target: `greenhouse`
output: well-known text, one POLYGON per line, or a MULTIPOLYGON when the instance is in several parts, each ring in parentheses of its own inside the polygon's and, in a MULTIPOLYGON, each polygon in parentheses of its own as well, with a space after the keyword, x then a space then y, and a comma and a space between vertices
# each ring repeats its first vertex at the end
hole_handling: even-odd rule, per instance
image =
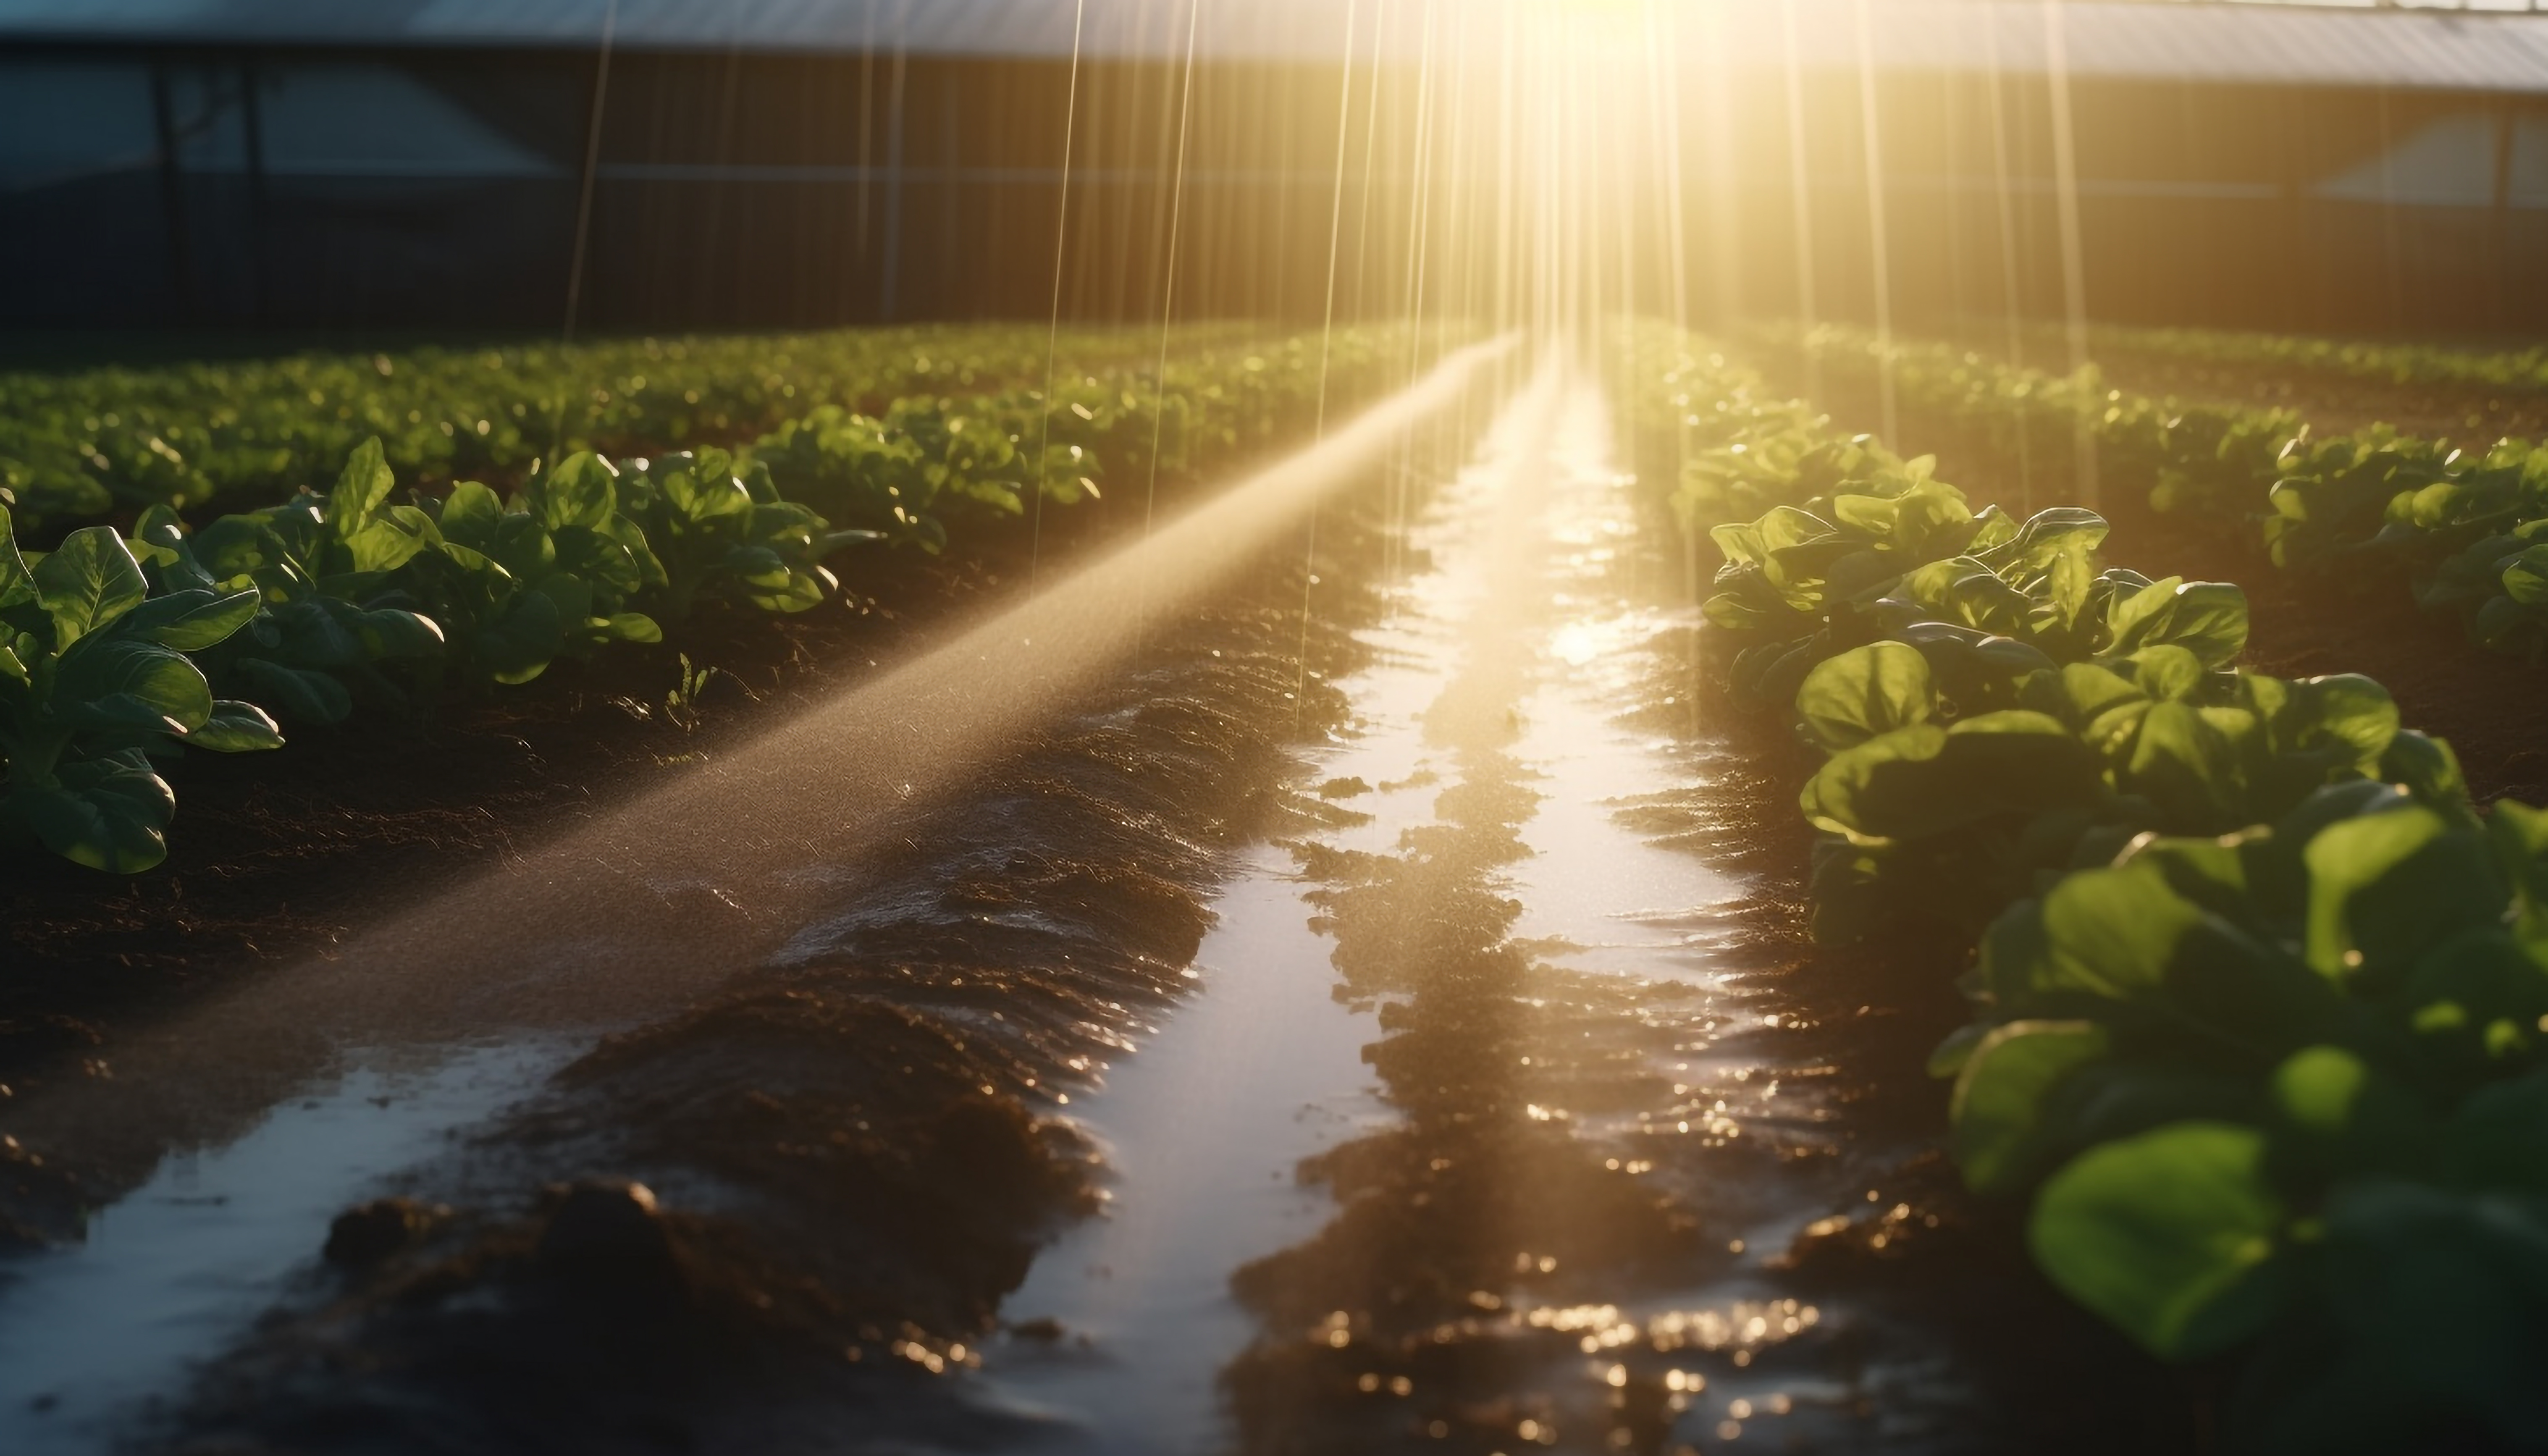
POLYGON ((2548 1452, 2548 21, 2530 8, 2128 0, 0 0, 0 1451, 13 1456, 1515 1456, 1534 1451, 1679 1456, 2316 1456, 2548 1452))

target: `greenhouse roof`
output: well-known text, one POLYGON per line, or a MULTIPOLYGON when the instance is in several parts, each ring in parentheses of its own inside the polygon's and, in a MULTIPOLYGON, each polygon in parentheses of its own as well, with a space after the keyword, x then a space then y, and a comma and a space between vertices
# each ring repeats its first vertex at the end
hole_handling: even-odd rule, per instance
MULTIPOLYGON (((1069 54, 1079 0, 0 0, 0 40, 131 43, 575 47, 596 46, 607 24, 615 45, 634 48, 849 52, 891 48, 914 54, 1026 57, 1069 54)), ((2081 78, 2548 93, 2548 16, 2428 10, 2071 0, 2057 7, 2069 68, 2081 78)), ((2044 71, 2051 51, 2046 7, 2032 0, 1793 0, 1796 59, 1814 69, 1856 64, 1858 15, 1867 17, 1869 50, 1881 69, 2044 71)), ((1202 0, 1198 47, 1209 57, 1326 61, 1339 56, 1350 0, 1202 0)), ((1657 0, 1654 10, 1692 62, 1713 51, 1740 68, 1785 63, 1788 7, 1770 0, 1657 0)), ((1167 58, 1183 53, 1186 10, 1183 0, 1086 0, 1082 49, 1095 58, 1167 58)), ((1418 50, 1427 0, 1361 1, 1365 52, 1376 15, 1388 23, 1384 51, 1406 59, 1418 50)), ((1431 0, 1445 28, 1455 16, 1462 36, 1491 43, 1502 32, 1497 17, 1531 0, 1431 0)), ((1620 4, 1585 14, 1587 31, 1635 31, 1648 11, 1620 4)))

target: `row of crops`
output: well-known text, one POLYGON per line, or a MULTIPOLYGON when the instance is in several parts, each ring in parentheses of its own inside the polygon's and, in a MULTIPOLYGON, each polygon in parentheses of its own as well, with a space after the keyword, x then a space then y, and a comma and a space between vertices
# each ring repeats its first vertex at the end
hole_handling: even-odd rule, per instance
MULTIPOLYGON (((1889 370, 1902 410, 1953 430, 1961 460, 2055 498, 2081 491, 2079 438, 2085 432, 2099 481, 2147 492, 2151 508, 2207 529, 2257 533, 2278 567, 2347 588, 2410 592, 2424 609, 2462 620, 2475 641, 2535 663, 2548 659, 2548 447, 2509 438, 2473 450, 2377 426, 2353 433, 2319 435, 2291 410, 2186 404, 2109 389, 2094 368, 2059 377, 1946 345, 1879 341, 1863 330, 1826 327, 1768 338, 1769 347, 1800 353, 1845 382, 1889 370)), ((2357 367, 2411 369, 2428 350, 2364 347, 2357 367)), ((2469 368, 2514 369, 2518 357, 2477 355, 2469 368)), ((2340 346, 2295 343, 2292 349, 2341 352, 2340 346)))
MULTIPOLYGON (((1056 353, 1084 372, 1147 359, 1159 338, 1122 329, 1047 333, 1008 324, 503 346, 471 350, 426 348, 391 355, 305 354, 270 360, 0 375, 0 501, 15 509, 22 529, 153 505, 267 504, 327 476, 366 438, 382 439, 386 461, 404 478, 434 487, 466 478, 512 481, 537 462, 587 450, 625 455, 664 448, 665 442, 733 446, 746 443, 824 403, 874 411, 904 397, 972 394, 1040 383, 1056 353)), ((1230 325, 1194 325, 1174 337, 1178 355, 1245 341, 1230 325)))
MULTIPOLYGON (((2548 1318, 2548 813, 2506 801, 2478 812, 2447 745, 2406 727, 2389 692, 2358 675, 2287 682, 2240 669, 2247 605, 2237 586, 2148 575, 2105 561, 2106 520, 2071 505, 2017 518, 1935 478, 1933 463, 1834 432, 1808 406, 1772 399, 1755 376, 1673 329, 1635 328, 1622 364, 1641 462, 1661 462, 1674 509, 1723 553, 1706 616, 1735 641, 1734 699, 1788 721, 1820 761, 1799 801, 1819 835, 1810 890, 1818 939, 1945 935, 1973 948, 1969 1024, 1937 1050, 1932 1069, 1952 1082, 1953 1151, 1975 1190, 2030 1200, 2029 1245, 2052 1282, 2149 1350, 2170 1360, 2238 1357, 2229 1448, 2307 1451, 2548 1439, 2530 1384, 2548 1318)), ((2329 463, 2320 480, 2390 469, 2370 442, 2319 442, 2249 454, 2235 416, 2155 418, 2110 397, 2098 437, 2116 485, 2178 469, 2329 463)), ((1972 403, 1976 427, 2072 429, 2067 384, 1916 353, 1898 361, 1910 411, 1972 403)), ((2283 544, 2351 542, 2352 516, 2283 510, 2283 544)), ((2225 475, 2225 489, 2317 500, 2313 487, 2225 475)), ((2412 456, 2459 484, 2482 467, 2412 456)))
POLYGON ((841 586, 830 563, 850 547, 939 549, 1005 519, 1096 499, 1111 483, 1142 488, 1305 430, 1323 401, 1368 394, 1410 356, 1403 332, 1371 330, 1254 344, 1198 332, 1162 373, 1157 333, 1070 338, 1059 387, 1044 391, 1045 329, 848 335, 786 344, 821 361, 790 374, 757 340, 604 346, 563 363, 542 351, 511 371, 450 354, 62 378, 37 410, 0 421, 10 449, 113 399, 124 422, 84 436, 90 458, 0 495, 0 838, 32 842, 81 864, 129 874, 162 862, 176 799, 162 773, 192 748, 229 754, 282 748, 285 729, 427 709, 448 695, 530 682, 555 663, 663 640, 703 608, 789 614, 820 604, 841 586), (589 447, 539 457, 527 429, 568 374, 625 367, 639 349, 657 351, 645 384, 589 391, 595 408, 561 438, 610 440, 647 453, 615 460, 589 447), (151 455, 183 475, 131 474, 104 443, 137 429, 205 448, 151 455), (36 528, 120 503, 131 521, 76 526, 38 551, 36 528), (519 482, 508 494, 447 472, 510 468, 519 482), (366 434, 382 421, 440 410, 441 426, 366 434))
POLYGON ((2161 356, 2192 364, 2269 372, 2277 376, 2311 375, 2424 388, 2491 391, 2514 396, 2548 391, 2548 348, 2490 351, 2439 345, 2331 339, 2298 335, 2178 328, 2110 328, 2097 329, 2093 346, 2161 356))

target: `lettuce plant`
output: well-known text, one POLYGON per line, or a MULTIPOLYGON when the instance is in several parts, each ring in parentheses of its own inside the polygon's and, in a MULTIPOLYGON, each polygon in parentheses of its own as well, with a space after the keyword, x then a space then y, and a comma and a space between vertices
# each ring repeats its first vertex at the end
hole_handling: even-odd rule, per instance
POLYGON ((2143 837, 2107 867, 2082 871, 2011 909, 1990 928, 1974 987, 1986 1018, 1940 1058, 1956 1078, 1956 1148, 1969 1179, 1984 1189, 2037 1189, 2029 1238, 2052 1281, 2157 1354, 2189 1358, 2262 1339, 2236 1410, 2238 1449, 2313 1451, 2412 1442, 2437 1422, 2466 1429, 2471 1445, 2530 1446, 2548 1434, 2527 1380, 2548 1324, 2548 813, 2505 802, 2482 823, 2461 804, 2365 782, 2320 790, 2276 823, 2214 839, 2143 837))
POLYGON ((780 499, 766 464, 755 461, 738 477, 733 458, 722 450, 701 450, 630 463, 621 490, 628 513, 642 534, 644 578, 668 618, 685 620, 702 594, 726 596, 774 613, 801 611, 819 603, 839 583, 821 563, 842 546, 880 537, 872 530, 835 530, 810 507, 780 499))
POLYGON ((149 758, 187 744, 223 753, 271 749, 283 743, 273 720, 251 703, 218 698, 189 654, 219 644, 244 626, 258 609, 256 592, 187 589, 153 595, 136 560, 112 528, 76 530, 52 553, 20 553, 7 509, 0 507, 0 754, 7 775, 0 787, 0 831, 33 837, 52 852, 94 868, 130 873, 161 863, 175 798, 149 758))
POLYGON ((288 502, 255 512, 223 516, 190 536, 174 512, 161 505, 144 511, 132 544, 163 585, 181 589, 255 592, 262 606, 243 631, 206 653, 202 661, 217 682, 234 685, 272 703, 289 718, 321 725, 342 721, 353 710, 352 686, 365 685, 390 702, 405 696, 380 669, 383 664, 426 665, 439 659, 444 645, 440 626, 414 609, 399 579, 400 570, 436 540, 433 523, 422 510, 388 502, 394 481, 377 439, 357 447, 325 497, 303 492, 288 502))

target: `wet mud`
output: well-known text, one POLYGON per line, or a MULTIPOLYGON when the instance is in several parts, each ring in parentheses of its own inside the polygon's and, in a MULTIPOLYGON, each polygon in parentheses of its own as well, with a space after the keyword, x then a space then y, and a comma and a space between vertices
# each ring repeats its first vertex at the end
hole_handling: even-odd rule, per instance
POLYGON ((1721 699, 1715 640, 1664 605, 1666 527, 1634 520, 1632 495, 1580 481, 1547 497, 1523 481, 1488 553, 1502 608, 1474 619, 1427 725, 1449 759, 1432 815, 1386 850, 1307 848, 1344 995, 1372 1011, 1379 1036, 1365 1053, 1400 1121, 1305 1162, 1300 1176, 1332 1192, 1338 1212, 1317 1237, 1238 1271, 1234 1285, 1264 1323, 1259 1339, 1225 1375, 1242 1452, 1781 1450, 1868 1452, 2198 1451, 2203 1389, 2146 1361, 2056 1297, 2026 1264, 2013 1211, 1971 1201, 1940 1154, 1946 1090, 1925 1074, 1927 1050, 1964 1018, 1952 984, 1963 957, 1942 944, 1836 951, 1808 943, 1801 900, 1811 838, 1792 804, 1810 765, 1779 723, 1740 719, 1721 699), (1622 829, 1734 881, 1730 897, 1684 912, 1685 948, 1624 975, 1569 967, 1571 946, 1521 938, 1532 818, 1545 807, 1524 725, 1535 678, 1552 676, 1549 602, 1590 619, 1625 611, 1628 642, 1604 657, 1607 707, 1660 758, 1656 783, 1603 806, 1622 829), (1593 550, 1583 530, 1605 510, 1642 528, 1624 552, 1593 550))
POLYGON ((533 1099, 410 1180, 413 1204, 442 1213, 349 1210, 337 1240, 366 1253, 317 1272, 243 1343, 213 1365, 153 1445, 180 1450, 529 1451, 896 1449, 913 1442, 974 1448, 1025 1439, 1023 1420, 951 1398, 943 1378, 973 1366, 1040 1243, 1096 1206, 1094 1149, 1056 1113, 1149 1035, 1186 989, 1211 891, 1236 847, 1332 812, 1290 786, 1294 727, 1316 734, 1342 709, 1325 681, 1351 663, 1359 601, 1346 562, 1369 554, 1369 536, 1328 522, 1305 707, 1297 697, 1302 561, 1269 564, 1222 605, 1174 627, 1127 674, 947 809, 917 813, 854 873, 840 912, 689 1011, 604 1040, 533 1099))
MULTIPOLYGON (((1417 1451, 2202 1452, 2215 1372, 2160 1370, 2057 1297, 2026 1264, 2017 1209, 1971 1200, 1941 1155, 1947 1092, 1924 1071, 1929 1048, 1959 1021, 1960 948, 1908 941, 1838 951, 1809 943, 1802 904, 1812 839, 1793 802, 1811 765, 1782 722, 1739 716, 1721 696, 1720 642, 1687 612, 1670 541, 1611 460, 1597 393, 1549 375, 1499 419, 1494 447, 1398 534, 1393 490, 1322 520, 1314 560, 1291 541, 946 799, 908 806, 856 862, 823 869, 828 908, 752 967, 540 1071, 523 1100, 307 1221, 281 1285, 205 1365, 82 1448, 210 1453, 1417 1451), (1079 1120, 1117 1066, 1191 1029, 1216 985, 1198 959, 1232 876, 1265 902, 1230 916, 1296 915, 1328 941, 1318 979, 1352 1023, 1377 1099, 1287 1173, 1311 1221, 1224 1276, 1245 1325, 1217 1381, 1223 1439, 1145 1445, 1121 1418, 1020 1397, 1039 1350, 1044 1394, 1166 1339, 1218 1350, 1199 1321, 1114 1343, 1017 1293, 1060 1287, 1055 1234, 1154 1192, 1079 1120)), ((77 1219, 81 1199, 30 1179, 0 1192, 23 1217, 77 1219)), ((1084 1389, 1138 1401, 1140 1364, 1084 1389)))
MULTIPOLYGON (((713 878, 612 864, 624 811, 597 811, 570 786, 570 820, 600 828, 511 857, 511 898, 552 896, 559 924, 527 924, 494 900, 452 900, 366 931, 368 954, 311 959, 171 1017, 140 1076, 130 1059, 21 1081, 0 1199, 30 1246, 149 1222, 113 1201, 176 1148, 200 1147, 216 1188, 253 1166, 222 1144, 247 1129, 298 1137, 357 1099, 370 1072, 365 1027, 413 1042, 423 1062, 541 1027, 568 1054, 508 1069, 518 1109, 494 1122, 451 1105, 390 1127, 432 1130, 453 1146, 320 1212, 250 1198, 272 1228, 303 1221, 302 1253, 273 1278, 171 1268, 170 1279, 237 1285, 224 1310, 187 1315, 197 1354, 285 1286, 282 1299, 183 1396, 165 1380, 70 1405, 42 1387, 1 1424, 44 1448, 612 1450, 701 1440, 713 1449, 776 1449, 856 1409, 898 1409, 971 1356, 1038 1243, 1092 1205, 1092 1149, 1054 1117, 1186 989, 1210 892, 1239 845, 1329 812, 1292 787, 1289 743, 1329 720, 1332 669, 1358 651, 1344 627, 1381 546, 1366 522, 1330 518, 1309 558, 1297 512, 1368 467, 1393 432, 1489 385, 1456 362, 1387 411, 1341 425, 1319 447, 1110 559, 1123 582, 1060 582, 1037 598, 1033 639, 996 614, 902 670, 904 717, 836 721, 875 660, 851 651, 846 683, 790 682, 821 704, 753 744, 765 779, 775 743, 780 774, 834 761, 834 790, 749 817, 713 878), (453 958, 448 977, 403 974, 448 929, 487 956, 453 958), (917 754, 962 780, 952 793, 902 762, 917 754), (636 918, 614 926, 593 912, 634 891, 636 918), (614 1024, 624 1029, 580 1057, 576 1038, 614 1024), (1185 572, 1145 575, 1167 549, 1185 572), (1218 523, 1228 542, 1179 544, 1218 523), (969 710, 934 711, 972 684, 969 710)), ((0 1287, 0 1320, 77 1287, 114 1253, 33 1248, 0 1287)), ((676 812, 753 778, 712 750, 688 757, 693 786, 637 800, 676 812)), ((146 1280, 72 1320, 83 1338, 122 1319, 164 1320, 146 1280)), ((229 1193, 165 1200, 205 1210, 160 1264, 209 1250, 229 1193)), ((1074 544, 1065 529, 1044 542, 1046 569, 1060 571, 1074 544)), ((918 1399, 923 1424, 964 1425, 918 1399)))

